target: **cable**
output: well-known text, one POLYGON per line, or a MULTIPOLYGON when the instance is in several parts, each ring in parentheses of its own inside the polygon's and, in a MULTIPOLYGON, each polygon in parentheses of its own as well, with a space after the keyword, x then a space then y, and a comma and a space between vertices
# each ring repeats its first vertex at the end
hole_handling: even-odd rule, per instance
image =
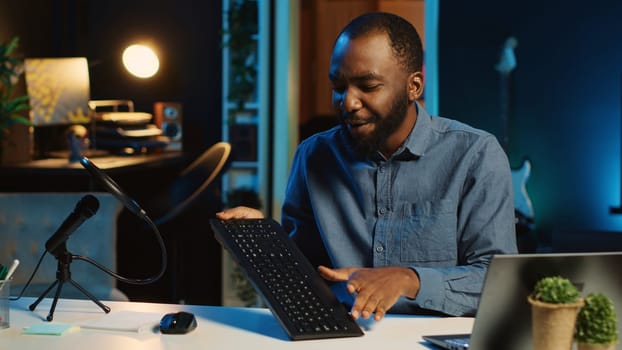
POLYGON ((45 256, 46 252, 46 250, 44 250, 44 251, 40 258, 31 275, 22 289, 20 293, 17 297, 12 297, 8 300, 14 301, 19 300, 23 295, 26 289, 30 284, 35 275, 39 268, 45 256))
POLYGON ((140 217, 144 219, 152 229, 161 248, 161 257, 162 265, 159 273, 155 276, 143 279, 128 278, 122 276, 88 257, 79 255, 72 255, 73 260, 74 259, 85 261, 105 272, 118 280, 129 284, 140 285, 144 285, 152 283, 162 277, 166 270, 167 264, 167 257, 166 248, 160 232, 149 216, 145 215, 140 217))
MULTIPOLYGON (((146 285, 155 282, 163 276, 166 270, 167 264, 167 257, 166 248, 161 234, 159 230, 152 220, 146 215, 139 216, 146 221, 151 228, 161 249, 161 267, 159 272, 157 275, 144 279, 130 278, 122 276, 94 260, 88 257, 80 255, 71 255, 72 259, 84 261, 91 264, 106 273, 120 281, 130 284, 139 285, 146 285)), ((21 298, 31 283, 43 260, 48 250, 44 250, 32 273, 26 283, 17 297, 10 297, 10 301, 16 301, 21 298)))

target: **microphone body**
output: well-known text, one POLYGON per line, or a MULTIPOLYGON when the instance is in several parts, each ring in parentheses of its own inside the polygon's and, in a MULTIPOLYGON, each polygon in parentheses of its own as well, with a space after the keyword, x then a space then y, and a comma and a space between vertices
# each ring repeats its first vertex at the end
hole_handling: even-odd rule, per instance
POLYGON ((76 206, 72 213, 65 219, 61 225, 45 244, 46 250, 56 256, 56 251, 69 237, 76 230, 89 218, 95 214, 99 208, 99 202, 95 196, 89 194, 84 196, 76 205, 76 206))

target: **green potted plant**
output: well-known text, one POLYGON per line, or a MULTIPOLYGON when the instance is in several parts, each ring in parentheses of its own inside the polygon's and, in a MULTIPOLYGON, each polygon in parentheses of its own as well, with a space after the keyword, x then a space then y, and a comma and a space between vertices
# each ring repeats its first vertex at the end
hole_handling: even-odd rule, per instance
POLYGON ((575 285, 566 278, 559 276, 551 276, 540 279, 535 285, 532 292, 528 297, 528 301, 531 305, 532 315, 532 331, 534 350, 569 350, 572 346, 578 310, 583 306, 584 301, 580 296, 579 292, 575 285))
POLYGON ((619 340, 618 333, 616 312, 612 302, 607 296, 601 293, 592 293, 585 297, 585 304, 581 309, 578 314, 575 337, 577 341, 579 350, 597 350, 614 349, 619 340))
POLYGON ((5 148, 10 145, 10 130, 15 124, 30 125, 30 120, 23 116, 24 111, 29 109, 28 99, 28 95, 15 96, 14 90, 23 71, 23 62, 13 55, 19 43, 19 38, 15 37, 7 43, 0 43, 0 162, 2 161, 5 148))
POLYGON ((258 15, 257 1, 245 0, 233 0, 226 15, 227 23, 227 29, 223 31, 224 36, 223 45, 229 48, 230 64, 229 92, 228 99, 235 102, 237 111, 242 111, 246 102, 251 101, 256 89, 257 65, 256 49, 257 51, 258 15))

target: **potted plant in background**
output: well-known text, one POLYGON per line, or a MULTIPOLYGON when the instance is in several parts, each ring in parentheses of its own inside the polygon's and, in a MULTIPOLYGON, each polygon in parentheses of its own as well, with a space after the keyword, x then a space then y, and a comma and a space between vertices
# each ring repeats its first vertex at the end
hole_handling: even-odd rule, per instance
MULTIPOLYGON (((240 302, 245 306, 260 306, 261 301, 258 297, 254 287, 237 264, 232 261, 233 267, 229 277, 235 291, 235 293, 240 302)), ((262 206, 261 200, 256 191, 250 188, 241 187, 233 190, 227 193, 227 207, 232 208, 238 206, 245 206, 261 210, 262 206)))
POLYGON ((579 350, 604 350, 615 349, 618 339, 617 319, 614 306, 612 302, 606 295, 599 293, 591 293, 585 299, 585 304, 581 309, 578 314, 575 337, 576 338, 579 350))
POLYGON ((568 279, 561 276, 553 276, 543 278, 537 282, 527 300, 531 304, 532 316, 532 331, 534 350, 567 350, 571 349, 574 337, 574 333, 577 316, 579 309, 584 305, 584 301, 580 296, 576 286, 571 283, 568 279))
POLYGON ((243 0, 234 0, 231 4, 226 16, 227 20, 227 28, 223 33, 223 45, 229 48, 230 62, 230 67, 229 90, 228 99, 235 102, 238 111, 242 111, 246 102, 251 101, 256 89, 257 67, 257 60, 256 53, 257 47, 258 19, 258 10, 256 1, 243 0))
POLYGON ((8 150, 13 143, 10 137, 11 131, 15 124, 30 125, 30 120, 23 116, 23 111, 29 110, 28 95, 15 96, 14 90, 23 71, 23 62, 13 56, 19 42, 19 38, 15 37, 7 43, 0 43, 0 163, 5 158, 4 152, 8 150))

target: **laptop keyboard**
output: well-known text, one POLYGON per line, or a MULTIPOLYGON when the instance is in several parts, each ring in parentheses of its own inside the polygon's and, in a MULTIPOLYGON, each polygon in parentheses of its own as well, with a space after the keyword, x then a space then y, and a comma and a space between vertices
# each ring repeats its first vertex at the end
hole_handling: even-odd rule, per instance
POLYGON ((211 219, 211 225, 217 239, 231 254, 242 269, 257 291, 264 299, 291 339, 296 340, 360 336, 364 333, 339 302, 326 283, 276 221, 269 219, 247 219, 223 220, 211 219))
POLYGON ((464 349, 469 347, 469 343, 470 339, 469 337, 463 337, 465 338, 461 338, 447 339, 445 340, 448 344, 456 346, 457 349, 464 349))

